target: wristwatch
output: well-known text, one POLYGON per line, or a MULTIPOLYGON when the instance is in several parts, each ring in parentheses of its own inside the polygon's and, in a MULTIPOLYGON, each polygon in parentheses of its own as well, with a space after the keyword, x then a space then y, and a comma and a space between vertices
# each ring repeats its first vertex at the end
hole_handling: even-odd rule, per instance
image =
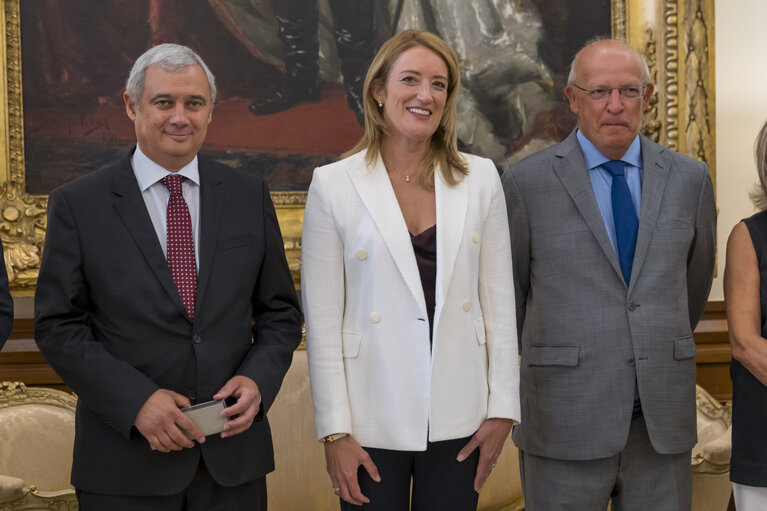
POLYGON ((320 440, 323 443, 331 443, 349 435, 348 433, 334 433, 336 434, 331 434, 324 437, 320 440))

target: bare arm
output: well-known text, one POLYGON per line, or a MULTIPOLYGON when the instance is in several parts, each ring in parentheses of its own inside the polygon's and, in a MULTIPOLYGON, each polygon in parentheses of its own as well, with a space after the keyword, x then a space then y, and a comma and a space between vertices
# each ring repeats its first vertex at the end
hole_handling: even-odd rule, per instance
POLYGON ((767 385, 767 340, 761 336, 760 277, 757 258, 748 229, 742 222, 735 226, 728 240, 724 281, 724 287, 729 335, 733 357, 737 360, 763 384, 767 385))

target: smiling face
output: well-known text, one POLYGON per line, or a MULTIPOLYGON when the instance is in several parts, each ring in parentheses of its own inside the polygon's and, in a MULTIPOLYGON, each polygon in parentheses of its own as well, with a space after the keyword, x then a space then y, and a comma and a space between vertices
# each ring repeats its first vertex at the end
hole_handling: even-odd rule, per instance
POLYGON ((139 104, 134 103, 128 94, 124 93, 127 114, 134 124, 139 147, 151 160, 172 172, 178 171, 195 157, 205 139, 207 128, 212 116, 210 90, 206 76, 200 66, 195 64, 184 68, 176 73, 169 72, 156 65, 148 67, 145 72, 145 85, 139 104))
POLYGON ((383 117, 387 127, 386 139, 390 143, 403 143, 410 146, 426 144, 439 127, 448 94, 448 72, 446 63, 434 52, 423 46, 415 46, 401 53, 392 66, 385 82, 374 89, 373 94, 377 101, 384 104, 383 117))
POLYGON ((640 86, 646 83, 647 78, 640 58, 636 52, 622 43, 608 40, 595 42, 581 50, 575 60, 575 84, 586 89, 614 88, 609 96, 600 100, 592 100, 587 93, 569 85, 565 88, 571 110, 577 115, 579 128, 583 134, 605 156, 611 159, 621 159, 639 132, 642 114, 648 105, 654 89, 652 84, 647 84, 640 98, 628 99, 621 97, 617 88, 628 86, 640 86))

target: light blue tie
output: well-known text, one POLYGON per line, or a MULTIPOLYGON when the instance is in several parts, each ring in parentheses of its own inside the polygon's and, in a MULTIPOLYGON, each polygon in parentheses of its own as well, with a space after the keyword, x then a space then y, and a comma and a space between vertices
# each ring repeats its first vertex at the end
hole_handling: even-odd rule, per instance
POLYGON ((620 265, 625 282, 629 284, 632 268, 638 230, 638 220, 625 175, 625 163, 620 160, 611 160, 601 165, 612 175, 611 197, 620 265))

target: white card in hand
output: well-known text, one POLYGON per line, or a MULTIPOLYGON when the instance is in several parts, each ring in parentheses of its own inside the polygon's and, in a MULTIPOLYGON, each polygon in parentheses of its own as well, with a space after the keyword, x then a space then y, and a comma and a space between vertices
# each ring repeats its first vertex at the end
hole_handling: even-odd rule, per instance
MULTIPOLYGON (((181 409, 197 426, 202 432, 206 436, 221 432, 228 419, 219 415, 226 406, 223 400, 205 402, 181 409)), ((184 432, 187 436, 192 438, 185 430, 184 432)))

